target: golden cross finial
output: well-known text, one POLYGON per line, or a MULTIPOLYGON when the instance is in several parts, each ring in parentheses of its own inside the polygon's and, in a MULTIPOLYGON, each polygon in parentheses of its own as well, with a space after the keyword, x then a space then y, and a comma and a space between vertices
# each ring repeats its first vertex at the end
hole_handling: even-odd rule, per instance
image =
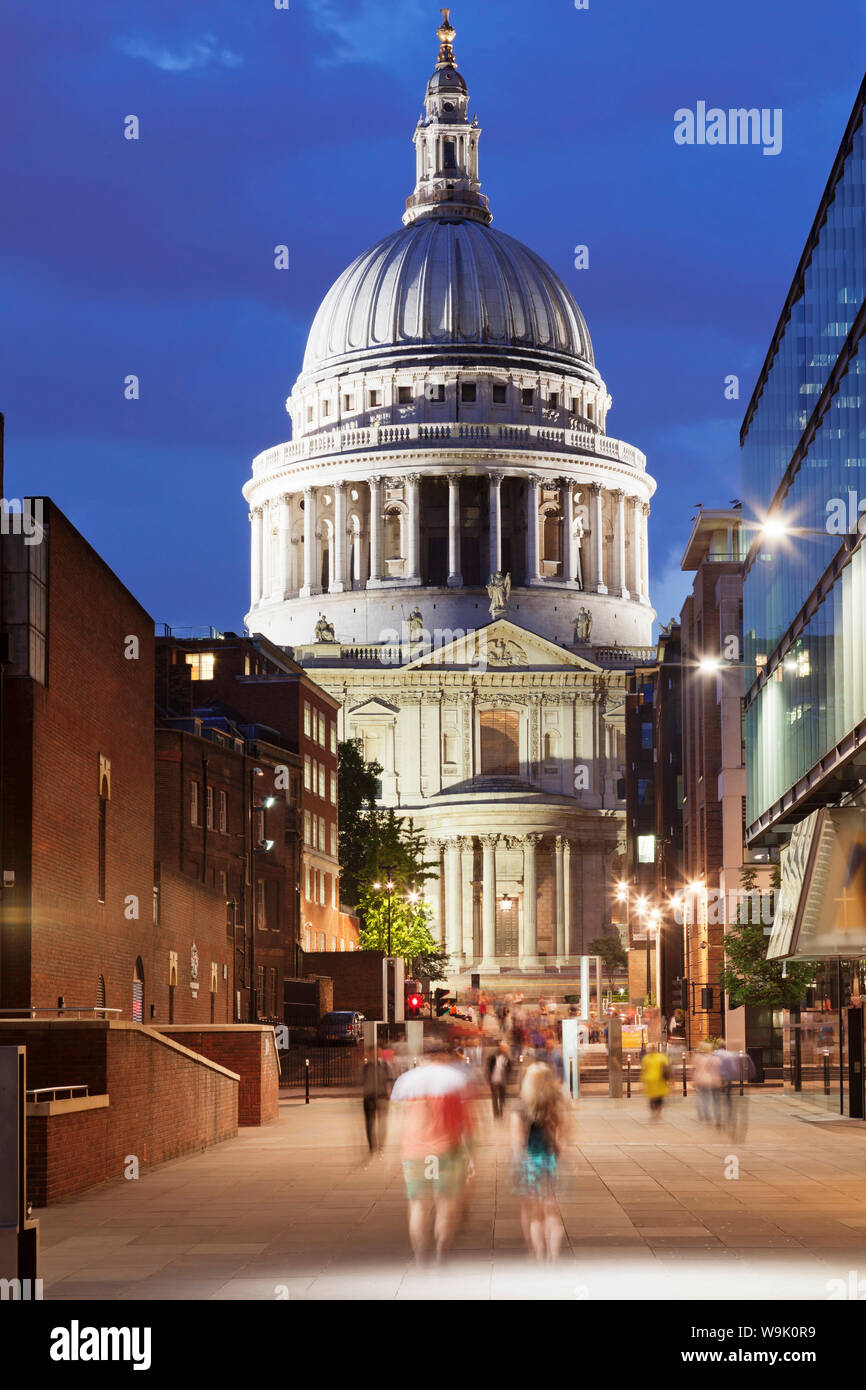
POLYGON ((455 59, 452 45, 456 32, 450 22, 450 8, 442 8, 440 12, 443 18, 443 22, 436 32, 440 42, 440 49, 437 62, 455 64, 455 59))

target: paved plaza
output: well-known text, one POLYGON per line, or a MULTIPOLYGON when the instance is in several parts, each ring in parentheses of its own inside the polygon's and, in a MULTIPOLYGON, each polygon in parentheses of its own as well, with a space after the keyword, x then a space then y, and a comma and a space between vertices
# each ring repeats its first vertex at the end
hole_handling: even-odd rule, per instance
POLYGON ((206 1151, 91 1191, 74 1200, 39 1212, 45 1296, 50 1299, 460 1299, 801 1298, 824 1301, 866 1275, 866 1125, 837 1118, 782 1092, 753 1094, 740 1103, 740 1134, 736 1137, 699 1123, 693 1097, 670 1099, 661 1122, 651 1122, 643 1099, 584 1098, 574 1105, 561 1189, 561 1211, 567 1238, 560 1261, 550 1268, 532 1265, 524 1252, 517 1201, 510 1188, 507 1126, 493 1124, 487 1103, 478 1102, 477 1172, 469 1214, 445 1266, 418 1269, 409 1249, 396 1117, 382 1156, 367 1158, 360 1100, 347 1096, 283 1097, 278 1120, 206 1151))

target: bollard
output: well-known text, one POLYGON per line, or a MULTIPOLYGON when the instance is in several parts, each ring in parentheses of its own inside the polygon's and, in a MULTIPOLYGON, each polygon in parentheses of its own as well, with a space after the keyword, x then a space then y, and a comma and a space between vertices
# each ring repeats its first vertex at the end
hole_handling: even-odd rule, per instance
POLYGON ((628 1055, 626 1063, 627 1098, 631 1098, 631 1059, 628 1055))
POLYGON ((744 1079, 744 1072, 745 1068, 744 1061, 744 1055, 741 1050, 739 1057, 739 1094, 741 1098, 744 1093, 743 1089, 744 1079))
POLYGON ((830 1062, 829 1053, 825 1052, 823 1058, 823 1068, 824 1090, 824 1094, 828 1095, 831 1093, 830 1080, 830 1062))
POLYGON ((685 1052, 684 1051, 682 1061, 682 1091, 683 1097, 687 1097, 687 1076, 685 1052))
POLYGON ((310 1063, 309 1058, 305 1058, 305 1103, 310 1104, 310 1063))

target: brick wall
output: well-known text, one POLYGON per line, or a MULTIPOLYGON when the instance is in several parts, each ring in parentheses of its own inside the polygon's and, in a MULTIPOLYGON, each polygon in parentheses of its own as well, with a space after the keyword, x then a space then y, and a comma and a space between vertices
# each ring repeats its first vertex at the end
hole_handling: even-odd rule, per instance
POLYGON ((238 1076, 153 1030, 132 1023, 17 1022, 0 1021, 0 1042, 27 1046, 27 1088, 87 1081, 87 1072, 108 1096, 108 1109, 67 1112, 59 1115, 31 1114, 28 1120, 28 1140, 33 1160, 29 1192, 35 1206, 58 1201, 95 1183, 122 1177, 130 1156, 137 1158, 140 1170, 206 1147, 238 1133, 238 1076))
POLYGON ((382 1017, 382 967, 383 953, 378 951, 357 951, 348 953, 318 952, 304 953, 303 968, 305 976, 325 976, 333 980, 333 1002, 330 1007, 335 1010, 357 1010, 373 1021, 382 1017))
POLYGON ((182 1045, 239 1074, 238 1105, 238 1123, 242 1126, 258 1126, 277 1118, 279 1102, 279 1065, 273 1028, 249 1024, 239 1024, 224 1028, 164 1027, 160 1031, 182 1045))

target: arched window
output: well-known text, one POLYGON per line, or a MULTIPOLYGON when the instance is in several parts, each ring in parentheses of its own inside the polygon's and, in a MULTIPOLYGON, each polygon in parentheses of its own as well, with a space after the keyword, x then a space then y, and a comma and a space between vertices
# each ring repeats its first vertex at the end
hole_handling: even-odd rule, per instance
POLYGON ((544 736, 544 759, 545 763, 554 763, 559 755, 559 736, 557 732, 552 730, 546 732, 544 736))
POLYGON ((519 712, 511 710, 498 709, 483 711, 479 714, 481 753, 481 774, 518 775, 520 770, 519 759, 519 712))
POLYGON ((542 528, 542 556, 544 563, 555 566, 560 564, 562 557, 561 542, 562 530, 560 513, 556 510, 551 509, 544 513, 542 528))
POLYGON ((329 520, 325 520, 322 525, 321 536, 321 572, 320 581, 322 589, 327 592, 332 580, 331 565, 333 526, 329 520))

